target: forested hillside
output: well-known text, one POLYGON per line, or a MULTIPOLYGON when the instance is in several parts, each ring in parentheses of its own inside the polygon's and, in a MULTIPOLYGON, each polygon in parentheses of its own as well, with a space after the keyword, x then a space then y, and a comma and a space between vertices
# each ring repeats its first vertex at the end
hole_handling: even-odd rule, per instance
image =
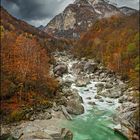
POLYGON ((124 17, 112 16, 111 18, 105 19, 100 20, 95 23, 87 33, 83 34, 83 35, 74 48, 73 51, 77 57, 82 57, 95 58, 101 62, 110 69, 122 75, 122 79, 125 80, 130 80, 131 84, 134 86, 139 87, 139 35, 139 15, 138 13, 128 17, 124 17))
POLYGON ((54 96, 55 92, 57 88, 57 82, 50 75, 50 64, 53 60, 48 51, 47 46, 50 47, 52 43, 47 43, 51 40, 53 40, 53 38, 46 34, 41 32, 35 28, 22 21, 18 20, 14 18, 10 15, 1 7, 1 27, 0 25, 1 33, 1 108, 0 112, 2 116, 5 116, 7 121, 14 121, 22 119, 25 119, 23 108, 29 108, 35 105, 39 105, 43 104, 49 106, 51 101, 51 97, 54 96))

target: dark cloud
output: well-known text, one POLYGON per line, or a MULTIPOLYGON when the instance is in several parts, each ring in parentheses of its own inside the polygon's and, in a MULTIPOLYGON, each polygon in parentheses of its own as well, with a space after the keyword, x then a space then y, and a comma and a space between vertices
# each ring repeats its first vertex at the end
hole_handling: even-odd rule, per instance
MULTIPOLYGON (((33 25, 38 26, 42 24, 42 25, 46 25, 54 16, 63 11, 66 6, 74 1, 75 0, 1 0, 1 3, 8 11, 10 13, 14 16, 23 20, 24 20, 33 25)), ((118 6, 127 6, 138 9, 139 1, 140 0, 109 0, 110 2, 117 3, 118 6)))
POLYGON ((30 22, 35 24, 34 21, 38 21, 38 22, 42 20, 44 21, 45 20, 47 21, 53 17, 60 12, 62 12, 65 7, 66 6, 70 3, 74 1, 72 0, 1 0, 1 3, 10 13, 18 18, 28 21, 30 24, 30 22))

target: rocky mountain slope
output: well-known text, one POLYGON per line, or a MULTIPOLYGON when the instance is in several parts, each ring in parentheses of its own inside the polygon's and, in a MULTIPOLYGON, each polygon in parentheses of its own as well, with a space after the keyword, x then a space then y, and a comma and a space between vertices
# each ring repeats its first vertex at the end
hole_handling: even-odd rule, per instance
POLYGON ((126 15, 129 16, 137 12, 137 10, 130 8, 124 6, 124 7, 119 8, 121 12, 122 12, 126 15))
POLYGON ((139 81, 138 77, 139 73, 139 21, 139 13, 136 13, 130 16, 120 18, 112 17, 107 19, 103 19, 99 21, 96 22, 90 29, 90 30, 83 35, 78 42, 74 48, 73 46, 73 53, 75 53, 75 56, 80 57, 82 56, 90 58, 94 57, 95 58, 99 60, 107 66, 108 68, 120 73, 121 73, 123 79, 128 79, 128 77, 132 80, 131 83, 136 86, 139 87, 139 81))
POLYGON ((75 2, 74 3, 67 6, 64 11, 55 17, 50 21, 46 27, 44 27, 44 31, 52 34, 59 37, 72 38, 76 38, 76 39, 80 37, 81 33, 87 31, 98 19, 111 17, 111 16, 115 15, 116 16, 130 15, 130 14, 135 12, 135 10, 127 8, 120 8, 120 9, 114 6, 103 0, 75 0, 75 2))
POLYGON ((9 14, 4 8, 0 6, 1 18, 1 24, 5 29, 14 31, 19 32, 26 32, 30 34, 30 33, 34 35, 36 35, 40 37, 49 38, 50 38, 52 37, 48 35, 48 34, 41 31, 34 27, 35 26, 30 25, 24 21, 18 19, 9 14))

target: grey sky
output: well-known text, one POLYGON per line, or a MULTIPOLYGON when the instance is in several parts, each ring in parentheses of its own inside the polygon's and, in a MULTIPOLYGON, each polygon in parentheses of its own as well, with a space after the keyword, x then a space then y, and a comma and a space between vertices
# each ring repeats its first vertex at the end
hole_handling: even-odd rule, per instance
MULTIPOLYGON (((10 13, 14 16, 18 18, 26 21, 31 24, 35 26, 44 25, 45 25, 56 15, 63 11, 65 7, 69 4, 74 2, 74 0, 1 0, 1 3, 8 11, 10 13)), ((118 6, 127 6, 132 8, 139 9, 139 0, 109 0, 113 3, 117 3, 118 6)))
POLYGON ((129 7, 139 10, 139 0, 108 0, 112 3, 116 3, 118 7, 126 6, 129 7))

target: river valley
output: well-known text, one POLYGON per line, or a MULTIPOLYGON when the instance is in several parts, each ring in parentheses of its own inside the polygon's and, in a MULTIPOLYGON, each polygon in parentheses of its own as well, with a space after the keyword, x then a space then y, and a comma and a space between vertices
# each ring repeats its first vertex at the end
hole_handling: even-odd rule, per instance
MULTIPOLYGON (((111 71, 106 69, 102 64, 99 64, 94 60, 83 58, 80 60, 73 58, 73 56, 64 52, 58 52, 54 54, 56 62, 55 66, 52 66, 52 70, 51 74, 56 76, 61 86, 60 91, 62 95, 62 101, 66 101, 67 105, 58 105, 54 102, 54 108, 46 111, 52 116, 46 119, 35 119, 30 121, 22 122, 13 126, 5 126, 2 128, 2 132, 9 131, 13 136, 22 140, 40 139, 49 140, 60 140, 60 138, 63 135, 62 128, 68 129, 70 135, 67 139, 63 138, 61 139, 68 140, 126 140, 132 137, 129 128, 133 128, 129 122, 130 118, 133 118, 132 114, 136 109, 138 105, 135 101, 135 99, 131 96, 135 89, 128 87, 126 83, 122 82, 119 78, 115 73, 111 71), (61 136, 60 135, 61 130, 61 136)), ((47 116, 49 114, 42 113, 47 116)), ((133 124, 135 122, 131 119, 133 124)))

